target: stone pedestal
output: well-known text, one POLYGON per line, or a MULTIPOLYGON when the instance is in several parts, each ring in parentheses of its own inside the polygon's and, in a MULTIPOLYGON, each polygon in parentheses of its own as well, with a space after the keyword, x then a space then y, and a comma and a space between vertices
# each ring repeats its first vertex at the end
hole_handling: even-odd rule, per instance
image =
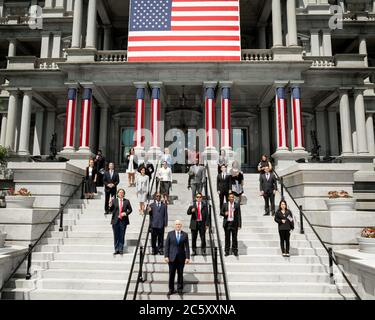
POLYGON ((90 48, 79 49, 73 48, 71 48, 66 50, 67 56, 67 62, 86 63, 95 62, 95 56, 98 50, 90 48))
POLYGON ((275 166, 277 170, 283 170, 296 164, 295 160, 305 159, 306 161, 309 157, 309 156, 308 152, 301 150, 292 152, 288 150, 277 150, 272 156, 272 157, 275 161, 275 166))
POLYGON ((286 169, 278 171, 279 175, 284 178, 284 182, 289 191, 299 205, 302 205, 304 212, 322 239, 326 244, 335 248, 355 247, 358 243, 357 238, 363 228, 374 223, 375 212, 366 212, 353 210, 345 211, 329 211, 326 204, 329 191, 338 191, 342 190, 346 191, 353 197, 354 174, 362 169, 360 164, 341 164, 337 163, 329 164, 309 163, 307 164, 296 164, 286 169))

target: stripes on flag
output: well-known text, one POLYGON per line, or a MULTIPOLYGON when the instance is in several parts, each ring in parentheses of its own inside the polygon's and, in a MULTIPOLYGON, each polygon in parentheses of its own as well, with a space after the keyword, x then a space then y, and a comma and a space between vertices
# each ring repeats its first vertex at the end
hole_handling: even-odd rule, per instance
POLYGON ((65 127, 64 146, 67 147, 73 147, 75 118, 76 100, 77 90, 74 88, 69 88, 68 91, 68 99, 66 109, 66 120, 65 127))
POLYGON ((276 89, 276 109, 277 109, 276 113, 277 119, 277 136, 278 148, 287 148, 288 146, 287 127, 287 118, 285 92, 285 88, 280 87, 276 89))
POLYGON ((83 93, 82 100, 82 104, 81 123, 81 127, 80 146, 83 147, 89 147, 90 129, 91 105, 92 103, 92 89, 90 88, 85 88, 83 93))
POLYGON ((239 0, 225 0, 221 1, 211 0, 200 1, 192 0, 131 0, 129 35, 128 42, 128 62, 170 61, 241 61, 240 25, 239 12, 239 0))

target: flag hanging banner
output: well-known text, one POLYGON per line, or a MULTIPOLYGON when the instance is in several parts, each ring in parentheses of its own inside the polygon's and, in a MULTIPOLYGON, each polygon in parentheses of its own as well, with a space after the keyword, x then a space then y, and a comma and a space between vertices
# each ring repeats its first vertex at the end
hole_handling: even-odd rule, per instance
POLYGON ((128 62, 197 61, 241 61, 240 17, 239 12, 239 0, 135 0, 131 0, 130 5, 129 33, 128 42, 128 62))

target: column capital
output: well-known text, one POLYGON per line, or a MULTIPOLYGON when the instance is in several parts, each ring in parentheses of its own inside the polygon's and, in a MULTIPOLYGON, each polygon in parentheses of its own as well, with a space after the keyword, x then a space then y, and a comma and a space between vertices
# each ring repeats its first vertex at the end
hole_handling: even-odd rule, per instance
POLYGON ((233 81, 219 81, 219 85, 220 89, 225 88, 231 88, 233 85, 234 84, 233 81))
POLYGON ((301 88, 301 86, 306 82, 303 80, 291 80, 289 83, 289 87, 294 88, 301 88))
POLYGON ((40 32, 41 36, 49 36, 51 33, 51 31, 47 31, 45 30, 40 32))
POLYGON ((52 31, 51 33, 54 35, 60 35, 60 36, 64 33, 61 31, 52 31))
POLYGON ((32 96, 33 92, 32 88, 19 88, 21 92, 23 92, 24 95, 32 96))
POLYGON ((359 93, 363 94, 366 89, 367 91, 367 88, 365 87, 355 87, 354 86, 353 91, 355 94, 361 94, 359 93))
POLYGON ((290 82, 286 80, 283 80, 279 81, 275 81, 274 84, 274 88, 278 88, 283 87, 285 88, 289 83, 290 82))
POLYGON ((204 89, 205 88, 211 88, 215 89, 217 86, 218 82, 216 81, 207 81, 203 82, 204 89))
POLYGON ((70 89, 78 89, 79 87, 79 86, 78 82, 66 82, 64 83, 67 88, 70 89))
POLYGON ((148 83, 149 85, 152 89, 156 88, 157 90, 157 88, 161 89, 163 86, 163 82, 150 82, 148 83))
POLYGON ((133 85, 138 89, 145 89, 147 86, 147 82, 133 82, 133 85))
POLYGON ((80 85, 85 89, 93 89, 95 88, 95 84, 92 82, 80 82, 80 85))

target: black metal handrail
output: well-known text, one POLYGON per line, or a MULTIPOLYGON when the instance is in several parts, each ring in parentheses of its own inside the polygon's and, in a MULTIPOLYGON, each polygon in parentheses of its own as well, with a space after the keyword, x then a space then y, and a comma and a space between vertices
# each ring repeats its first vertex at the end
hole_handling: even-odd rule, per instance
MULTIPOLYGON (((31 275, 30 271, 32 259, 32 253, 35 248, 43 238, 50 229, 52 225, 56 222, 57 219, 60 215, 60 222, 63 218, 63 213, 66 207, 80 188, 81 188, 81 199, 85 198, 84 197, 82 191, 83 191, 83 187, 85 183, 85 176, 80 183, 74 190, 67 200, 60 208, 56 215, 44 230, 39 237, 33 244, 29 244, 27 253, 25 255, 17 265, 15 269, 3 284, 3 285, 0 289, 0 294, 8 284, 13 277, 25 261, 27 258, 27 263, 26 280, 31 280, 31 275)), ((59 230, 61 233, 62 229, 61 226, 62 226, 61 221, 59 230)))
POLYGON ((136 261, 138 253, 138 249, 140 249, 140 263, 137 280, 135 289, 134 291, 133 300, 135 300, 137 294, 139 283, 142 279, 142 271, 144 258, 146 250, 147 242, 148 242, 150 225, 148 226, 146 238, 144 246, 140 246, 144 228, 147 216, 147 210, 149 206, 150 200, 152 196, 152 192, 154 184, 156 178, 159 165, 159 161, 158 161, 155 169, 154 174, 151 185, 149 187, 149 193, 150 197, 147 202, 146 208, 144 214, 141 227, 138 238, 129 275, 124 295, 123 300, 126 300, 128 295, 131 281, 133 274, 136 261))
POLYGON ((300 218, 300 233, 304 234, 303 221, 304 218, 308 224, 319 241, 328 254, 329 258, 330 274, 330 279, 333 280, 333 271, 332 267, 334 263, 353 292, 357 300, 362 300, 360 296, 353 286, 348 278, 337 262, 334 256, 332 248, 328 248, 323 241, 307 217, 302 208, 303 207, 299 205, 291 194, 288 187, 284 184, 283 177, 279 176, 274 168, 273 171, 277 178, 281 186, 281 196, 284 200, 284 190, 287 192, 292 201, 299 210, 300 218))
MULTIPOLYGON (((214 195, 212 187, 212 181, 209 166, 207 162, 206 164, 207 176, 209 184, 209 192, 211 197, 210 201, 212 206, 213 214, 216 232, 216 236, 218 244, 220 261, 224 287, 226 300, 230 300, 228 287, 225 267, 224 260, 223 251, 220 236, 219 229, 219 225, 217 219, 216 209, 214 199, 214 195)), ((217 258, 217 248, 215 245, 214 249, 216 253, 214 252, 213 259, 214 275, 216 271, 216 277, 218 277, 217 258)), ((212 219, 210 222, 210 228, 212 232, 212 219)), ((218 282, 218 278, 216 278, 217 283, 214 285, 216 286, 218 282)), ((217 290, 217 297, 219 300, 218 294, 217 290)), ((213 234, 211 232, 211 237, 213 234)), ((212 253, 212 248, 211 251, 212 253)))

